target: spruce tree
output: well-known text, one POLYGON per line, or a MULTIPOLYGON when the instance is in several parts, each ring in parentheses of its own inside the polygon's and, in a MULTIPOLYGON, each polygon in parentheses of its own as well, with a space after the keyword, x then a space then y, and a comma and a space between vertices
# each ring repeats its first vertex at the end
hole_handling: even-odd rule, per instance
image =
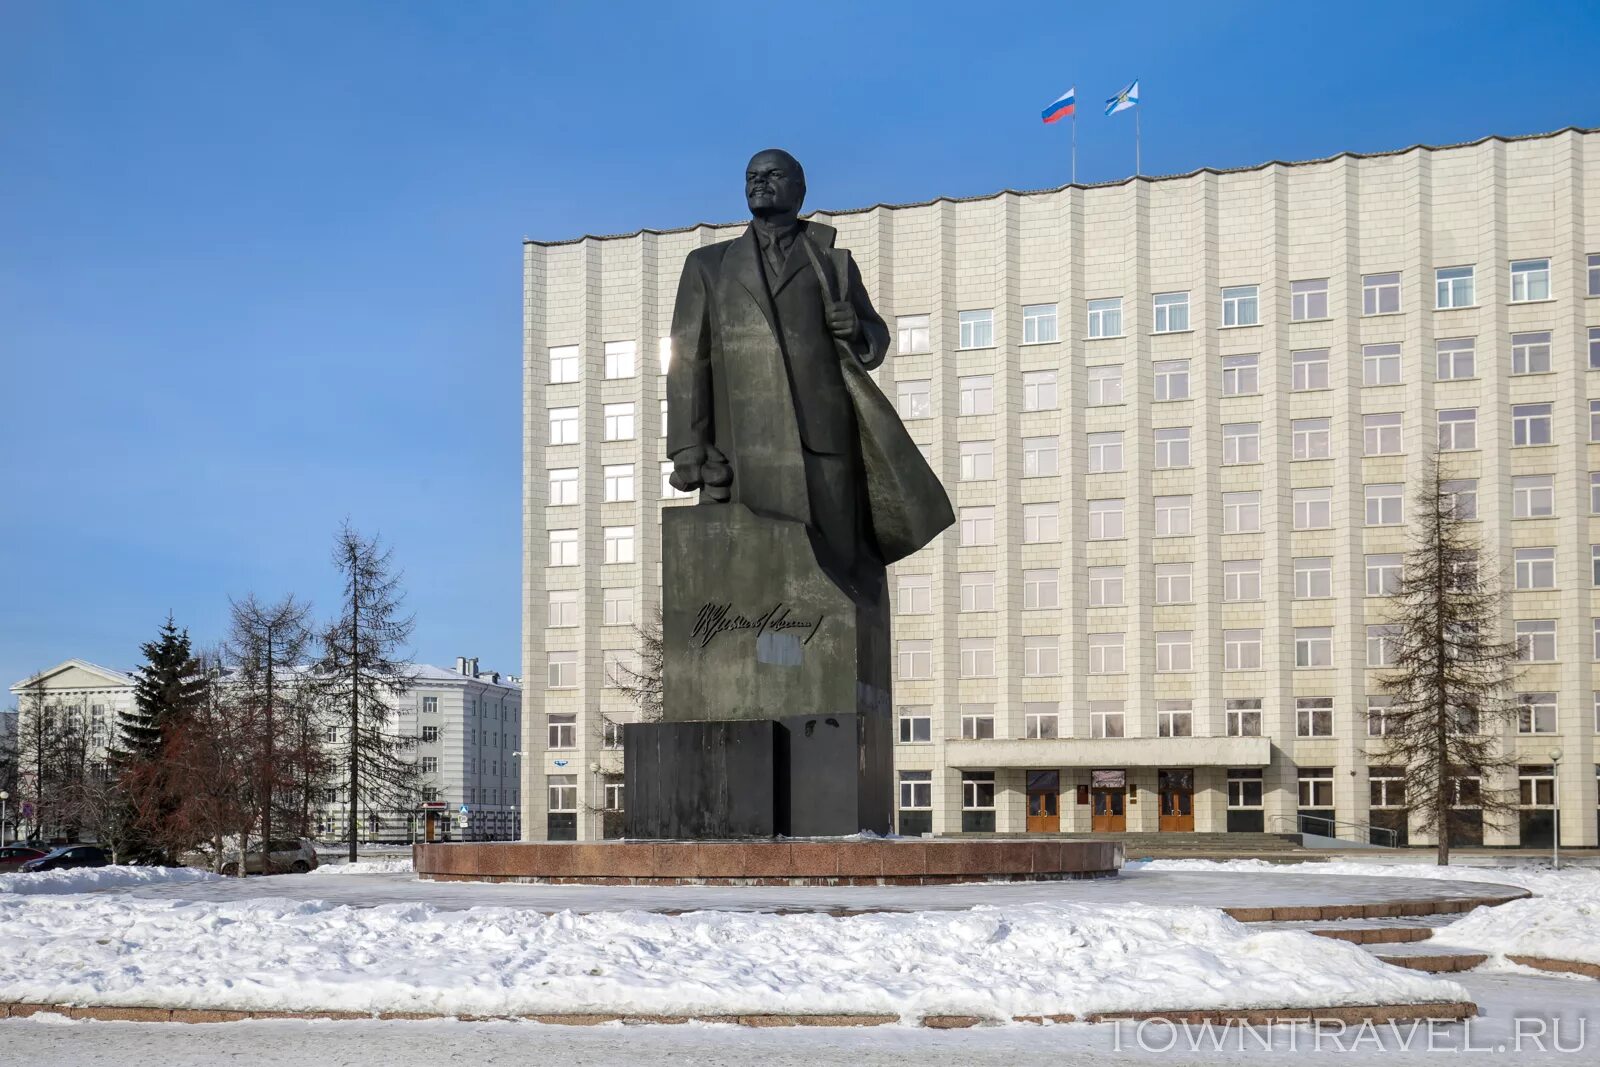
POLYGON ((123 763, 159 760, 163 743, 175 725, 199 706, 204 697, 205 683, 192 650, 187 630, 178 630, 170 613, 156 640, 140 646, 146 662, 135 670, 134 709, 119 716, 116 758, 123 763))

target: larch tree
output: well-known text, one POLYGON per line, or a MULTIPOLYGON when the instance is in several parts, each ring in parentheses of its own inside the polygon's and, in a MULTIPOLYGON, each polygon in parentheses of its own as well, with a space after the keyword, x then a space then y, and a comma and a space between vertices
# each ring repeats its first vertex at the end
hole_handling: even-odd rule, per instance
POLYGON ((1518 710, 1507 698, 1518 646, 1500 639, 1501 575, 1482 561, 1480 544, 1471 524, 1476 506, 1443 472, 1438 454, 1424 456, 1412 500, 1411 543, 1393 605, 1392 666, 1380 684, 1393 703, 1385 711, 1380 748, 1384 760, 1404 769, 1407 807, 1418 830, 1437 835, 1437 864, 1448 865, 1452 836, 1462 828, 1468 806, 1479 811, 1486 824, 1498 820, 1515 808, 1505 792, 1490 784, 1511 762, 1499 749, 1498 739, 1518 710))

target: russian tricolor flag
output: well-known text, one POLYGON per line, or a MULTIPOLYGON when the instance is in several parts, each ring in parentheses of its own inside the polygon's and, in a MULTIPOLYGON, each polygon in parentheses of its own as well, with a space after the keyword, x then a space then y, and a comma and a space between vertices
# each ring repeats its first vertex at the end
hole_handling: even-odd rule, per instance
POLYGON ((1044 109, 1041 116, 1044 124, 1050 124, 1073 115, 1075 108, 1075 88, 1074 86, 1044 109))

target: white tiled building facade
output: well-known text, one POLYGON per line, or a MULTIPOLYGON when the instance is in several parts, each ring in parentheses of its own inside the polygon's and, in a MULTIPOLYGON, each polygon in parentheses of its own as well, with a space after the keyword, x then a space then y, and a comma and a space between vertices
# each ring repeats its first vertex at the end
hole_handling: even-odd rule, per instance
MULTIPOLYGON (((1488 845, 1548 841, 1552 798, 1559 792, 1563 844, 1595 845, 1600 662, 1600 368, 1600 132, 1574 132, 1152 180, 816 215, 838 229, 899 345, 877 376, 952 493, 959 524, 893 570, 898 811, 902 831, 1275 830, 1366 827, 1403 828, 1403 775, 1374 758, 1387 590, 1406 544, 1407 481, 1436 439, 1512 589, 1505 632, 1520 634, 1532 658, 1517 682, 1531 709, 1504 741, 1517 755, 1523 819, 1483 835, 1488 845)), ((658 599, 665 345, 681 262, 692 247, 737 236, 743 224, 525 246, 525 361, 524 836, 601 837, 621 797, 615 724, 632 716, 626 694, 605 683, 658 599)))

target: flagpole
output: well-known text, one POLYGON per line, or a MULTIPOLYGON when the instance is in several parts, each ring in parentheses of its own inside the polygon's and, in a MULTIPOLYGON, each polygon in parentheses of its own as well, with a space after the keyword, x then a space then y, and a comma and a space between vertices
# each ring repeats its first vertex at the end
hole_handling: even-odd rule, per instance
POLYGON ((1076 185, 1076 109, 1074 106, 1074 111, 1072 116, 1071 155, 1071 184, 1076 185))

